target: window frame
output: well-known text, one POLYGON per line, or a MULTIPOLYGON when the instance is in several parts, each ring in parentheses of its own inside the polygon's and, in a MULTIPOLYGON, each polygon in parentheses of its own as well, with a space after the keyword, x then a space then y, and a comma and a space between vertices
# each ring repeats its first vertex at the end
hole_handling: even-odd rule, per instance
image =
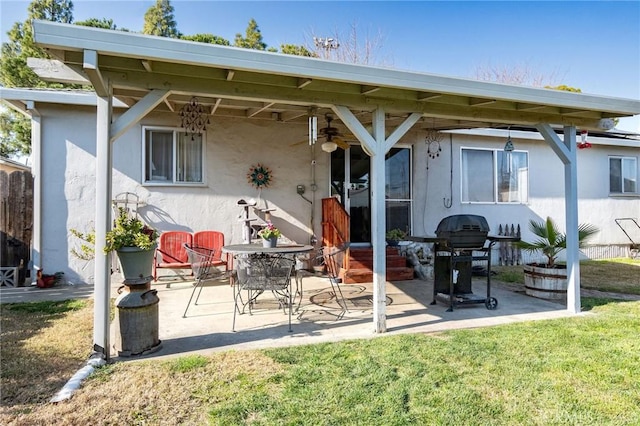
POLYGON ((202 180, 199 182, 189 182, 177 181, 178 169, 178 143, 179 135, 183 134, 187 137, 189 137, 185 129, 177 127, 159 126, 142 126, 141 138, 142 140, 142 169, 141 184, 144 186, 169 186, 198 187, 207 186, 206 148, 206 131, 201 134, 201 154, 202 180), (147 180, 147 142, 146 135, 148 131, 154 132, 154 131, 167 133, 171 132, 172 136, 171 158, 172 164, 172 180, 147 180))
POLYGON ((640 173, 638 166, 639 164, 638 157, 623 155, 610 155, 607 157, 608 173, 608 190, 609 196, 636 196, 640 195, 640 185, 639 181, 640 173), (635 191, 625 191, 624 182, 625 170, 625 160, 630 160, 634 162, 634 166, 631 167, 635 173, 635 191), (614 159, 620 160, 620 184, 621 192, 615 192, 611 190, 611 160, 614 159))
POLYGON ((526 192, 526 200, 522 201, 499 201, 499 186, 498 153, 503 151, 502 149, 481 147, 461 146, 459 151, 460 177, 460 191, 459 195, 461 204, 488 204, 511 205, 528 205, 530 196, 530 155, 528 150, 514 150, 513 153, 522 153, 526 154, 526 163, 527 177, 526 181, 523 185, 526 192), (463 153, 465 150, 476 151, 486 151, 491 152, 492 162, 492 183, 493 201, 471 201, 463 199, 464 190, 463 186, 465 173, 463 153))

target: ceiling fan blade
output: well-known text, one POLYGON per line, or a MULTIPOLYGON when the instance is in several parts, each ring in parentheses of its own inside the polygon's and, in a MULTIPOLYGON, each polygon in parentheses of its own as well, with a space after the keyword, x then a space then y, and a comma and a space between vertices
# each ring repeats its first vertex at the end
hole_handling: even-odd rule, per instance
POLYGON ((349 148, 349 144, 339 136, 334 136, 332 139, 332 141, 336 143, 341 149, 345 150, 349 148))

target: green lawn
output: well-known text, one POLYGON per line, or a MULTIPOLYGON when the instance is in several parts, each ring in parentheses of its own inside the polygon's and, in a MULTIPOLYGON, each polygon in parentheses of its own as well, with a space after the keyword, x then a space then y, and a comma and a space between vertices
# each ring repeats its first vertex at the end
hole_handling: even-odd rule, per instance
MULTIPOLYGON (((477 329, 451 331, 433 335, 386 336, 365 340, 254 351, 222 352, 207 356, 195 355, 160 361, 136 361, 105 366, 87 380, 71 400, 55 405, 45 403, 59 384, 29 396, 34 390, 19 380, 23 374, 31 374, 22 363, 19 377, 15 377, 3 366, 3 404, 0 424, 114 424, 317 425, 639 425, 640 418, 640 302, 617 302, 601 299, 583 299, 586 315, 563 319, 529 322, 477 329), (21 387, 7 398, 7 385, 21 387)), ((41 342, 46 334, 56 335, 57 323, 82 314, 74 306, 64 318, 58 313, 43 323, 46 330, 32 330, 28 341, 20 345, 33 351, 31 338, 41 342)), ((41 380, 30 379, 31 383, 45 383, 61 375, 39 357, 39 363, 31 365, 41 380)), ((3 323, 14 313, 9 306, 2 305, 3 323)), ((5 361, 7 337, 3 326, 2 356, 5 361)))

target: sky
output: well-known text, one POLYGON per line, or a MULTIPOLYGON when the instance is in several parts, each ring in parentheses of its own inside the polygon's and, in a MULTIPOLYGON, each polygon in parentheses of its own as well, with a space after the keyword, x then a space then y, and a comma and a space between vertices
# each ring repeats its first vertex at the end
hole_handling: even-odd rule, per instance
MULTIPOLYGON (((421 1, 217 1, 171 0, 178 29, 183 34, 209 33, 223 37, 233 43, 236 33, 244 33, 251 18, 255 19, 267 46, 279 48, 281 44, 310 45, 313 36, 347 38, 354 28, 359 40, 378 40, 376 57, 379 62, 397 69, 474 79, 478 71, 493 69, 524 70, 543 79, 545 84, 563 84, 581 89, 583 93, 640 100, 640 1, 421 1)), ((74 0, 74 22, 94 18, 111 18, 117 27, 141 32, 146 11, 156 1, 112 1, 74 0)), ((3 42, 7 41, 6 33, 14 23, 26 21, 29 1, 0 0, 0 30, 3 42)), ((640 133, 640 116, 621 120, 617 128, 640 133)))

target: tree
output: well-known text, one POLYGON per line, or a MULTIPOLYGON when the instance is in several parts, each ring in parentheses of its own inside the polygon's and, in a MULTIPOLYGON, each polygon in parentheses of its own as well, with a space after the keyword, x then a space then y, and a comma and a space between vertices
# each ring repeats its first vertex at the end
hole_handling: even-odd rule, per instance
POLYGON ((243 48, 259 50, 265 50, 267 46, 263 41, 262 35, 259 29, 256 21, 252 18, 249 22, 247 27, 245 31, 245 38, 239 33, 236 34, 234 42, 234 46, 243 48))
POLYGON ((204 43, 219 45, 229 46, 230 42, 222 37, 218 36, 208 33, 199 33, 201 34, 189 35, 182 35, 180 39, 199 42, 204 43))
POLYGON ((180 38, 181 34, 177 29, 177 24, 173 15, 174 9, 169 0, 156 0, 156 4, 148 9, 144 16, 143 34, 174 38, 180 38))
POLYGON ((0 114, 0 156, 7 158, 17 155, 28 155, 30 152, 30 145, 31 125, 30 120, 21 114, 10 110, 3 110, 0 114))
POLYGON ((60 87, 60 84, 47 84, 39 79, 35 73, 26 66, 27 57, 45 58, 49 57, 41 47, 36 46, 33 37, 33 29, 31 23, 34 19, 65 23, 71 23, 73 19, 72 13, 73 5, 71 1, 65 0, 34 0, 28 7, 28 19, 23 23, 15 23, 8 33, 9 41, 2 44, 2 58, 0 58, 0 84, 6 87, 60 87))
POLYGON ((582 93, 581 90, 581 89, 565 85, 559 85, 557 86, 545 86, 545 88, 553 89, 556 90, 567 91, 577 93, 582 93))
POLYGON ((310 57, 318 57, 318 55, 313 52, 309 51, 305 46, 294 45, 290 44, 282 44, 280 48, 281 53, 299 56, 310 57))
POLYGON ((391 66, 393 61, 387 58, 379 56, 384 44, 384 36, 379 30, 375 37, 366 32, 362 38, 357 25, 355 22, 350 25, 349 33, 344 34, 336 30, 331 34, 327 34, 320 36, 313 34, 312 43, 306 42, 305 48, 314 53, 315 57, 332 60, 345 63, 368 65, 391 66))
POLYGON ((103 19, 94 18, 90 18, 84 21, 77 21, 76 24, 77 25, 98 28, 113 30, 116 30, 117 28, 112 19, 102 18, 103 19))
MULTIPOLYGON (((28 19, 22 23, 15 23, 12 28, 8 31, 9 41, 2 44, 0 63, 0 85, 7 87, 42 87, 59 88, 64 86, 60 84, 43 82, 27 65, 27 58, 31 57, 42 58, 50 58, 44 50, 35 45, 33 35, 32 20, 37 19, 65 23, 73 23, 72 13, 73 5, 70 0, 35 0, 28 5, 28 19)), ((0 113, 0 155, 6 157, 13 155, 30 155, 30 123, 27 117, 12 110, 5 110, 0 113)))
POLYGON ((557 79, 556 72, 546 75, 534 72, 528 64, 519 64, 515 65, 508 65, 498 66, 490 65, 478 66, 475 70, 475 76, 476 80, 517 85, 523 85, 535 87, 549 87, 554 85, 557 79))

